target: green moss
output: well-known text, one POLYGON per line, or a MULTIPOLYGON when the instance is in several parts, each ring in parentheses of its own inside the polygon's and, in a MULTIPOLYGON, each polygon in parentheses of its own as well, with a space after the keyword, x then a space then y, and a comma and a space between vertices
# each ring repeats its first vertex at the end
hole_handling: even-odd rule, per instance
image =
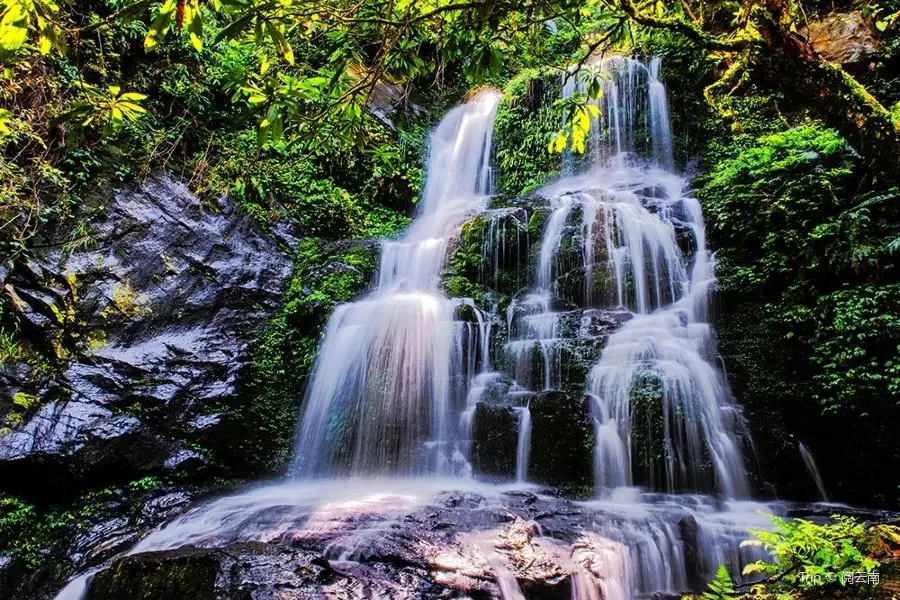
POLYGON ((116 561, 94 577, 87 595, 87 600, 169 600, 175 598, 198 600, 213 600, 217 597, 215 584, 220 568, 219 556, 215 552, 188 550, 168 554, 164 556, 152 555, 129 557, 116 561))
POLYGON ((585 492, 591 496, 593 489, 593 456, 594 436, 588 399, 580 394, 569 394, 558 392, 546 392, 532 399, 530 405, 532 420, 532 441, 528 474, 530 481, 559 486, 571 492, 585 492))
POLYGON ((630 392, 631 416, 631 444, 634 481, 640 485, 660 485, 665 479, 665 463, 667 456, 665 448, 665 425, 663 417, 663 386, 658 374, 651 371, 637 373, 630 392))
POLYGON ((452 249, 442 278, 444 289, 449 296, 463 298, 472 298, 479 304, 484 304, 486 291, 481 279, 484 258, 482 254, 485 219, 484 215, 478 215, 463 225, 455 245, 452 249))
POLYGON ((508 407, 495 407, 479 402, 474 413, 471 456, 473 469, 476 473, 489 478, 510 479, 515 477, 517 455, 518 427, 518 415, 508 407))
POLYGON ((528 73, 512 81, 508 87, 506 100, 499 109, 495 122, 496 161, 499 172, 498 189, 503 192, 516 195, 524 195, 539 187, 560 172, 560 157, 547 149, 552 135, 561 126, 562 116, 554 101, 562 94, 557 75, 539 75, 535 73, 528 73))
POLYGON ((336 305, 353 299, 369 285, 377 265, 377 245, 349 242, 326 242, 313 238, 306 238, 298 245, 293 274, 286 288, 282 307, 268 324, 252 354, 252 359, 242 403, 238 406, 221 407, 228 414, 229 428, 234 433, 220 452, 230 458, 229 463, 244 465, 252 472, 264 475, 282 471, 290 454, 294 429, 304 389, 328 318, 336 305))

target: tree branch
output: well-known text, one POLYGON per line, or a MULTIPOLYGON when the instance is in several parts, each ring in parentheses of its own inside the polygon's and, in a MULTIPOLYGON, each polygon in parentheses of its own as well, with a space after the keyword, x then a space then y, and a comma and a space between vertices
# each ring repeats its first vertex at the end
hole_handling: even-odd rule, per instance
POLYGON ((635 6, 631 0, 618 0, 618 3, 629 18, 639 24, 651 27, 669 29, 680 33, 708 50, 731 52, 747 49, 750 45, 750 40, 742 39, 723 40, 722 38, 708 34, 695 24, 681 19, 670 17, 660 17, 640 12, 635 6))

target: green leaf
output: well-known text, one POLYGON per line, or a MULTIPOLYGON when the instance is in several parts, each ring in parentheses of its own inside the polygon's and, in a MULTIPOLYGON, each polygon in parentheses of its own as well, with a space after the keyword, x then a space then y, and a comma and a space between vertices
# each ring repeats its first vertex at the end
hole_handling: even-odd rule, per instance
POLYGON ((192 44, 199 53, 203 48, 203 41, 202 39, 204 16, 197 0, 191 0, 191 19, 187 27, 192 44))
POLYGON ((702 597, 706 600, 733 600, 735 595, 734 585, 730 575, 724 564, 720 564, 718 568, 714 579, 710 581, 702 597))
POLYGON ((75 120, 82 120, 92 109, 92 105, 86 102, 79 102, 71 106, 70 109, 51 119, 49 125, 51 129, 55 129, 64 123, 75 120))
POLYGON ((123 100, 134 101, 141 101, 146 99, 147 95, 139 93, 133 92, 127 92, 118 97, 123 100))
POLYGON ((294 64, 294 55, 291 47, 278 27, 273 24, 269 21, 265 21, 266 28, 276 47, 286 62, 292 65, 294 64))
POLYGON ((142 114, 148 112, 145 108, 141 106, 131 102, 120 102, 118 105, 124 110, 128 110, 138 114, 142 114))
POLYGON ((565 132, 559 132, 552 138, 549 144, 548 148, 549 152, 554 153, 562 153, 565 149, 567 145, 568 141, 568 137, 565 132))
POLYGON ((0 50, 6 53, 12 53, 19 49, 25 41, 27 37, 27 28, 16 23, 8 23, 4 22, 0 27, 0 50))
POLYGON ((219 32, 214 39, 214 43, 217 43, 223 40, 233 39, 236 35, 248 25, 255 15, 252 11, 245 14, 235 21, 231 23, 219 32))
POLYGON ((176 0, 166 0, 161 9, 156 19, 152 22, 144 43, 145 51, 151 51, 157 47, 164 37, 169 28, 176 11, 177 5, 176 0))

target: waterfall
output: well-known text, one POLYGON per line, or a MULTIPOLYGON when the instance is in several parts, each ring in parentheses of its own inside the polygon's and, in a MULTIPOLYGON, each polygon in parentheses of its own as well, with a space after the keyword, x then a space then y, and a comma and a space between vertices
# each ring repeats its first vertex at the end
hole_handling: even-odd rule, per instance
POLYGON ((349 474, 434 474, 459 472, 464 466, 456 444, 458 429, 454 413, 462 401, 452 383, 463 370, 462 341, 463 329, 455 319, 456 304, 439 291, 440 275, 448 244, 468 215, 485 208, 491 184, 490 162, 493 122, 501 97, 496 92, 483 91, 471 101, 450 111, 431 134, 427 177, 419 214, 406 234, 397 241, 384 242, 376 289, 362 300, 338 307, 328 324, 308 388, 291 471, 298 476, 349 474))
MULTIPOLYGON (((595 64, 604 74, 602 98, 596 101, 601 110, 588 141, 591 157, 580 174, 567 177, 539 191, 554 208, 544 235, 538 280, 541 288, 550 288, 551 267, 549 258, 558 244, 558 230, 575 203, 581 207, 586 298, 591 301, 592 279, 598 268, 607 268, 615 288, 615 302, 631 312, 633 318, 611 336, 590 375, 588 390, 595 407, 595 483, 601 491, 635 484, 636 473, 640 484, 667 491, 718 491, 729 497, 745 497, 749 493, 741 440, 747 434, 739 407, 734 403, 726 380, 716 364, 714 337, 707 315, 708 297, 715 283, 714 262, 706 244, 704 222, 699 202, 688 193, 688 182, 673 171, 672 138, 665 88, 660 78, 660 61, 654 58, 647 67, 633 59, 614 57, 595 64), (598 244, 605 249, 606 265, 596 263, 598 244)), ((567 73, 563 96, 584 92, 585 84, 577 74, 567 73)))
POLYGON ((798 443, 798 449, 805 466, 816 486, 819 495, 819 499, 823 502, 828 502, 829 500, 823 481, 812 454, 805 444, 802 441, 798 443))
POLYGON ((532 430, 531 421, 531 414, 528 405, 517 409, 519 414, 518 427, 516 463, 516 482, 526 482, 532 430))
MULTIPOLYGON (((247 490, 194 507, 146 536, 129 554, 185 547, 222 547, 249 540, 319 552, 341 573, 353 574, 372 556, 386 582, 397 552, 412 554, 415 564, 432 564, 435 590, 454 596, 491 571, 501 597, 519 600, 530 594, 524 572, 533 564, 569 580, 574 600, 621 600, 676 596, 701 589, 719 564, 728 564, 738 579, 743 566, 763 557, 758 546, 741 546, 748 530, 770 526, 760 511, 778 512, 778 508, 735 499, 750 494, 742 451, 747 437, 743 416, 716 361, 715 337, 706 312, 715 282, 715 260, 707 247, 702 208, 673 166, 672 133, 660 64, 615 56, 593 64, 604 73, 598 116, 592 123, 587 155, 578 162, 569 150, 563 155, 563 176, 520 205, 490 209, 492 131, 501 96, 487 90, 448 112, 431 135, 426 183, 416 219, 402 239, 385 241, 374 289, 358 301, 338 306, 328 323, 307 390, 288 481, 247 490), (548 411, 548 403, 573 399, 567 406, 589 406, 578 448, 589 454, 592 423, 595 499, 583 503, 561 499, 525 483, 529 472, 540 473, 539 433, 546 445, 548 427, 564 429, 568 415, 548 411), (481 295, 476 299, 446 297, 440 278, 465 221, 477 218, 482 230, 481 295), (485 484, 473 477, 473 438, 481 402, 500 426, 479 447, 509 484, 485 484), (562 357, 584 351, 578 384, 568 382, 562 357), (528 232, 535 215, 545 217, 539 248, 532 248, 528 232), (545 538, 539 526, 509 529, 532 517, 549 524, 545 538), (567 276, 581 272, 585 282, 564 289, 567 276), (514 265, 517 273, 501 282, 501 271, 514 265)), ((91 572, 73 580, 56 600, 83 598, 91 572)), ((585 93, 582 75, 572 69, 564 78, 563 95, 585 93)), ((801 443, 800 451, 824 495, 811 455, 801 443)))

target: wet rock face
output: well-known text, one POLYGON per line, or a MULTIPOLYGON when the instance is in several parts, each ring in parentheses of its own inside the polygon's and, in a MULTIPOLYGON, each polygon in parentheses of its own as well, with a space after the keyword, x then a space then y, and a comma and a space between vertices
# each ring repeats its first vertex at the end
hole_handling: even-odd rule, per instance
POLYGON ((530 404, 532 419, 532 438, 528 480, 546 484, 591 490, 593 485, 593 458, 594 434, 591 420, 589 399, 580 394, 557 392, 545 392, 533 398, 530 404))
POLYGON ((863 65, 881 51, 881 46, 876 37, 871 24, 859 11, 832 14, 821 20, 810 22, 808 26, 808 35, 814 48, 826 60, 851 67, 863 65))
POLYGON ((609 569, 610 560, 604 557, 612 545, 620 556, 627 554, 617 544, 594 534, 585 534, 572 517, 581 513, 574 503, 519 490, 497 498, 463 491, 441 493, 434 504, 405 508, 400 497, 375 506, 338 501, 307 519, 280 505, 250 520, 265 527, 274 525, 282 533, 267 542, 237 541, 208 547, 150 551, 117 558, 93 577, 88 586, 87 600, 166 600, 173 598, 232 600, 266 600, 373 597, 431 599, 454 597, 494 598, 517 592, 529 598, 569 600, 577 587, 621 586, 629 575, 609 569), (390 515, 396 523, 386 529, 383 520, 390 515))
POLYGON ((215 581, 220 565, 220 552, 201 552, 188 550, 172 552, 167 556, 144 555, 122 560, 97 575, 89 589, 88 600, 142 598, 149 600, 163 600, 167 598, 193 598, 197 600, 215 600, 215 581))
POLYGON ((724 510, 714 497, 643 494, 631 488, 632 502, 622 495, 607 501, 577 502, 556 496, 556 490, 471 484, 450 490, 433 481, 348 481, 296 484, 284 483, 256 488, 201 504, 145 537, 130 555, 106 562, 88 585, 90 600, 194 598, 224 600, 282 600, 332 598, 503 598, 570 599, 673 598, 703 589, 721 562, 737 570, 763 557, 758 547, 740 546, 749 529, 764 528, 768 521, 755 505, 724 510), (642 509, 635 511, 624 506, 640 499, 642 509))
POLYGON ((159 175, 141 185, 123 190, 109 203, 104 218, 93 225, 93 243, 68 255, 55 251, 8 274, 5 294, 15 296, 25 335, 38 344, 55 347, 54 355, 68 358, 61 377, 37 382, 21 369, 8 368, 0 378, 0 392, 11 399, 18 391, 35 395, 44 405, 27 421, 0 436, 0 476, 12 491, 31 491, 36 485, 49 491, 58 485, 88 480, 123 479, 164 471, 199 472, 209 468, 208 444, 222 423, 221 410, 237 400, 239 381, 248 361, 248 353, 268 315, 277 307, 293 265, 289 251, 295 240, 285 231, 278 240, 260 231, 253 223, 235 214, 233 204, 225 198, 216 206, 206 206, 181 184, 159 175))
POLYGON ((236 544, 218 549, 188 549, 140 554, 117 560, 108 568, 98 573, 90 585, 86 600, 169 600, 177 598, 196 600, 278 600, 286 598, 323 598, 342 593, 352 595, 356 582, 335 572, 324 558, 314 553, 278 546, 252 542, 236 544))
POLYGON ((501 479, 510 480, 515 477, 519 418, 512 408, 505 406, 491 406, 482 402, 477 405, 475 409, 471 457, 472 468, 476 472, 490 479, 501 479))

